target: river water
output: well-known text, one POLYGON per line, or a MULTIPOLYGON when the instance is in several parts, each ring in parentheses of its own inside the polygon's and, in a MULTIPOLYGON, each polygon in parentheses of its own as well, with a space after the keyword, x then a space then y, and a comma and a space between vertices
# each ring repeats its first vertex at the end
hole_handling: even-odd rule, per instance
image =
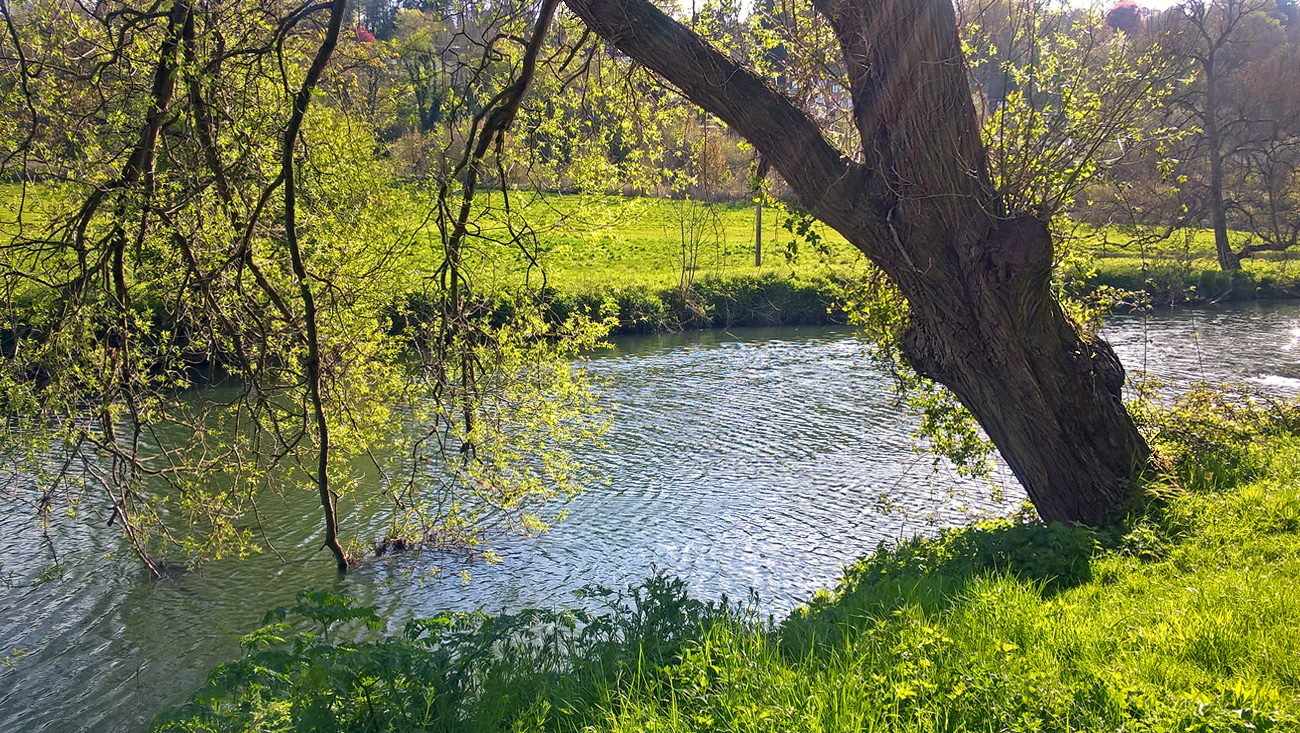
MULTIPOLYGON (((916 422, 896 405, 887 379, 872 368, 863 345, 848 329, 786 328, 719 331, 621 339, 586 365, 600 381, 603 406, 613 422, 605 450, 585 458, 609 479, 570 502, 568 519, 539 539, 502 539, 500 564, 464 566, 454 559, 414 554, 370 562, 340 578, 319 543, 319 508, 307 492, 268 507, 284 561, 268 553, 242 561, 216 561, 196 573, 151 582, 136 567, 114 527, 86 523, 60 529, 57 564, 29 513, 0 494, 0 731, 142 731, 156 711, 186 698, 210 667, 239 653, 235 638, 254 629, 266 609, 289 603, 301 587, 330 588, 377 604, 397 629, 407 619, 449 609, 515 610, 527 606, 575 606, 573 591, 591 582, 620 587, 661 569, 684 577, 698 598, 741 597, 754 590, 765 611, 782 615, 817 588, 832 585, 845 565, 885 541, 1015 510, 1024 493, 1004 468, 991 481, 966 479, 913 453, 908 435, 916 422)), ((1300 389, 1300 304, 1286 303, 1114 318, 1105 333, 1130 372, 1151 372, 1173 390, 1197 380, 1250 383, 1289 395, 1300 389)))

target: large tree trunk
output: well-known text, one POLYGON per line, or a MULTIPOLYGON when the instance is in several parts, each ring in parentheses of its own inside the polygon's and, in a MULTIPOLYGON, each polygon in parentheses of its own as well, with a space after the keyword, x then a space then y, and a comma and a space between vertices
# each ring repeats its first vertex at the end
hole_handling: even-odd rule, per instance
POLYGON ((1111 347, 1099 338, 1081 335, 1063 313, 1049 290, 1052 242, 1045 224, 1031 217, 1003 220, 964 260, 962 270, 940 293, 911 299, 913 324, 904 336, 904 353, 920 373, 949 387, 978 419, 1026 489, 1041 518, 1048 521, 1106 522, 1125 498, 1130 481, 1145 464, 1149 449, 1126 412, 1120 396, 1125 374, 1111 347))
POLYGON ((1210 179, 1209 192, 1212 226, 1214 234, 1216 254, 1222 271, 1241 270, 1240 259, 1230 246, 1223 186, 1223 168, 1222 139, 1217 117, 1218 113, 1218 80, 1212 56, 1203 64, 1206 77, 1206 94, 1204 124, 1210 163, 1210 179))
POLYGON ((788 99, 644 0, 565 0, 593 30, 676 85, 691 100, 724 120, 752 143, 789 183, 803 204, 871 258, 896 283, 911 306, 913 323, 905 338, 904 352, 919 372, 949 387, 978 419, 1026 489, 1043 519, 1104 522, 1124 500, 1134 474, 1147 463, 1148 449, 1120 400, 1123 371, 1110 348, 1098 338, 1081 336, 1064 315, 1049 290, 1052 240, 1042 221, 1007 215, 989 177, 950 0, 813 0, 841 41, 862 147, 855 162, 830 145, 815 123, 788 99))

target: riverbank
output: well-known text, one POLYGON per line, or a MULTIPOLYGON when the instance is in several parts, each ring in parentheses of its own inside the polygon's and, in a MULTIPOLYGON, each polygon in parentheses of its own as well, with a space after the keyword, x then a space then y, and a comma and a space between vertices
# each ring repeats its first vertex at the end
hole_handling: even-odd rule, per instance
MULTIPOLYGON (((736 326, 825 325, 845 323, 843 286, 861 280, 865 264, 857 250, 830 228, 769 204, 763 214, 761 265, 755 265, 755 207, 753 203, 706 202, 684 199, 517 192, 507 212, 499 191, 479 195, 475 237, 466 250, 466 260, 475 263, 474 290, 504 316, 522 298, 541 299, 561 319, 578 310, 617 319, 616 333, 655 333, 736 326)), ((1220 272, 1208 229, 1142 246, 1117 231, 1086 230, 1063 245, 1070 250, 1057 274, 1067 292, 1086 297, 1103 289, 1123 291, 1125 304, 1141 301, 1160 307, 1300 297, 1300 253, 1262 253, 1243 262, 1243 271, 1220 272)), ((424 216, 428 195, 416 190, 394 189, 402 201, 392 227, 410 234, 409 250, 401 255, 413 273, 435 273, 441 263, 441 245, 424 216)), ((392 304, 396 321, 436 311, 422 292, 411 292, 392 304)), ((20 187, 0 183, 0 231, 10 231, 20 187)), ((46 190, 35 187, 28 225, 40 227, 46 190)), ((0 354, 12 348, 14 332, 0 327, 0 354)), ((143 295, 137 299, 165 313, 168 305, 143 295)))
MULTIPOLYGON (((651 333, 738 326, 845 324, 843 286, 861 281, 866 265, 859 252, 835 231, 814 222, 805 229, 785 211, 769 208, 764 214, 762 266, 754 266, 755 211, 752 204, 609 196, 537 195, 518 205, 519 215, 536 223, 538 261, 546 272, 547 288, 526 291, 547 301, 560 317, 579 309, 617 318, 616 333, 651 333)), ((1242 271, 1220 271, 1210 230, 1190 230, 1160 242, 1140 245, 1118 230, 1092 231, 1082 226, 1079 233, 1064 244, 1056 274, 1064 292, 1087 299, 1102 293, 1102 300, 1120 297, 1119 309, 1210 305, 1215 303, 1300 299, 1300 252, 1264 252, 1243 261, 1242 271)), ((531 261, 515 249, 494 251, 497 268, 488 288, 508 299, 522 297, 521 272, 530 272, 531 261)))
MULTIPOLYGON (((764 215, 763 266, 754 266, 754 205, 611 196, 539 195, 519 205, 520 215, 537 223, 538 248, 549 286, 541 292, 561 316, 580 308, 616 318, 618 333, 650 333, 715 327, 844 324, 843 285, 861 281, 866 265, 859 252, 836 232, 818 223, 802 231, 786 212, 769 208, 764 215)), ((1104 291, 1106 299, 1121 294, 1120 308, 1195 306, 1219 303, 1300 298, 1300 252, 1264 252, 1244 261, 1241 271, 1222 272, 1215 258, 1212 231, 1191 230, 1157 243, 1140 245, 1119 230, 1095 231, 1085 227, 1064 245, 1056 275, 1067 293, 1086 298, 1104 291)), ((493 255, 500 266, 490 287, 517 298, 528 261, 516 250, 502 250, 493 255)))
MULTIPOLYGON (((844 290, 861 270, 843 266, 823 274, 781 273, 706 275, 683 287, 654 288, 647 285, 607 285, 574 290, 551 287, 539 294, 559 321, 578 311, 616 319, 615 334, 660 333, 709 328, 798 325, 803 326, 847 324, 844 290)), ((1148 307, 1165 308, 1213 305, 1225 303, 1300 299, 1300 261, 1247 261, 1241 271, 1222 272, 1211 258, 1180 263, 1153 261, 1130 257, 1112 257, 1099 260, 1088 273, 1067 278, 1063 288, 1072 295, 1086 299, 1098 295, 1122 298, 1115 307, 1122 312, 1148 307)), ((498 297, 498 312, 507 313, 516 295, 498 297)), ((429 307, 415 299, 408 305, 415 315, 429 307)))
POLYGON ((1069 287, 1077 293, 1091 293, 1105 287, 1144 294, 1152 305, 1159 307, 1193 306, 1230 302, 1246 302, 1260 300, 1283 300, 1300 298, 1300 260, 1284 258, 1244 260, 1242 270, 1225 272, 1219 269, 1217 262, 1206 254, 1192 259, 1168 257, 1147 258, 1127 255, 1097 257, 1091 272, 1073 278, 1069 287))
POLYGON ((847 570, 836 590, 821 594, 779 624, 762 618, 753 606, 705 604, 686 597, 683 584, 660 576, 620 593, 596 590, 597 611, 496 616, 457 615, 408 625, 405 634, 360 644, 329 643, 327 634, 291 636, 281 621, 313 619, 336 627, 381 621, 373 611, 324 594, 300 596, 298 606, 267 617, 271 626, 246 638, 246 659, 217 670, 192 704, 159 717, 158 730, 291 730, 328 722, 330 730, 784 731, 793 730, 1062 730, 1081 731, 1294 730, 1300 718, 1300 540, 1300 410, 1293 404, 1262 404, 1201 393, 1185 399, 1173 412, 1147 416, 1171 475, 1148 490, 1148 503, 1116 529, 1099 530, 1006 519, 882 547, 847 570))
MULTIPOLYGON (((507 321, 522 299, 540 302, 548 316, 561 323, 573 313, 583 313, 599 320, 613 318, 613 334, 654 334, 714 328, 840 325, 847 323, 843 294, 850 280, 840 275, 813 276, 767 273, 754 275, 705 276, 684 287, 656 289, 643 285, 625 286, 607 285, 572 291, 549 286, 539 292, 498 292, 489 306, 498 322, 507 321)), ((417 322, 436 318, 437 303, 412 295, 394 317, 395 329, 406 328, 408 318, 417 322)))

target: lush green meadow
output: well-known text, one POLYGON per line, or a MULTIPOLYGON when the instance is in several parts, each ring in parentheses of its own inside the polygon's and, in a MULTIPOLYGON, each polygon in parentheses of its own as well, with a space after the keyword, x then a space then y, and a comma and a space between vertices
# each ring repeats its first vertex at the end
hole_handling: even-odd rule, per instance
MULTIPOLYGON (((527 273, 535 284, 543 271, 548 285, 567 295, 627 289, 661 293, 705 279, 780 278, 798 281, 850 277, 864 266, 862 256, 836 232, 818 223, 811 229, 819 247, 790 225, 788 212, 768 206, 763 215, 763 266, 754 266, 755 206, 751 203, 717 203, 637 197, 542 194, 513 194, 510 217, 505 215, 500 194, 484 197, 477 222, 484 237, 477 250, 481 269, 494 288, 519 286, 527 273), (517 233, 527 221, 531 236, 523 238, 538 261, 533 268, 518 246, 493 245, 511 232, 505 221, 513 221, 517 233)), ((1128 232, 1078 227, 1067 241, 1058 275, 1079 290, 1103 285, 1147 293, 1157 305, 1300 296, 1300 253, 1261 253, 1243 262, 1243 273, 1221 273, 1214 254, 1213 233, 1208 230, 1189 230, 1156 242, 1143 243, 1128 232)), ((437 255, 430 246, 425 256, 437 255)))
MULTIPOLYGON (((476 198, 468 228, 471 235, 462 253, 474 291, 491 298, 544 297, 560 315, 580 308, 618 317, 621 331, 656 331, 715 326, 801 324, 843 322, 843 315, 830 312, 838 300, 839 283, 861 271, 865 261, 841 236, 817 222, 796 236, 786 225, 788 214, 770 205, 763 211, 763 266, 754 263, 755 207, 752 203, 707 203, 685 199, 521 193, 482 192, 476 198)), ((410 245, 399 255, 409 259, 410 271, 433 277, 444 260, 431 194, 421 190, 393 189, 403 214, 391 223, 410 245)), ((23 234, 38 237, 54 203, 47 189, 28 187, 23 234)), ((0 187, 0 235, 7 239, 16 231, 14 215, 22 188, 11 184, 0 187)), ((419 312, 421 294, 412 293, 413 307, 419 312)))
POLYGON ((1300 503, 1300 409, 1199 392, 1172 411, 1144 415, 1169 469, 1120 527, 1105 530, 1013 520, 986 523, 885 547, 848 568, 839 586, 777 624, 752 605, 707 605, 686 597, 682 583, 658 576, 620 593, 596 590, 597 611, 449 617, 409 624, 405 634, 363 643, 340 642, 358 622, 380 622, 375 613, 328 594, 303 594, 298 607, 270 615, 268 628, 247 637, 247 657, 218 669, 190 704, 159 717, 160 730, 700 731, 1300 731, 1300 503))
MULTIPOLYGON (((752 203, 714 203, 683 199, 562 194, 511 193, 508 206, 499 191, 479 196, 471 230, 481 236, 469 245, 493 286, 519 285, 527 273, 535 283, 544 272, 548 284, 568 293, 609 288, 668 289, 705 277, 764 276, 801 277, 822 276, 859 263, 857 251, 835 232, 818 223, 813 234, 824 243, 821 251, 786 228, 787 214, 768 205, 763 218, 763 265, 756 268, 754 252, 756 206, 752 203), (530 273, 530 255, 538 261, 530 273)), ((438 240, 426 235, 424 254, 434 266, 438 256, 438 240)), ((419 193, 411 193, 411 210, 422 211, 428 206, 419 193)))
MULTIPOLYGON (((481 271, 490 289, 518 287, 527 275, 535 285, 544 272, 546 284, 567 295, 615 291, 643 291, 668 296, 668 291, 705 280, 753 279, 803 281, 851 277, 865 266, 861 255, 836 232, 819 223, 812 226, 812 237, 797 232, 787 211, 769 206, 763 213, 763 266, 754 265, 755 207, 752 203, 709 203, 679 199, 551 194, 512 194, 508 216, 499 192, 482 197, 475 221, 483 238, 476 246, 481 271), (537 261, 533 266, 518 245, 497 245, 512 232, 506 221, 513 223, 515 232, 527 231, 523 241, 537 261)), ((1079 226, 1066 238, 1057 275, 1074 289, 1086 291, 1104 285, 1148 294, 1156 305, 1300 296, 1300 252, 1260 253, 1243 261, 1243 271, 1234 275, 1219 271, 1211 230, 1187 230, 1156 242, 1143 242, 1132 233, 1079 226)), ((427 237, 425 255, 432 264, 438 255, 427 237)), ((1233 232, 1234 247, 1244 243, 1243 235, 1233 232)), ((414 196, 411 210, 421 210, 419 198, 414 196)))
MULTIPOLYGON (((1242 261, 1242 270, 1235 273, 1221 271, 1216 258, 1212 231, 1205 229, 1179 232, 1162 241, 1144 242, 1120 230, 1091 231, 1081 226, 1079 239, 1070 243, 1073 253, 1059 270, 1059 276, 1077 290, 1088 291, 1102 285, 1147 294, 1154 305, 1163 306, 1245 300, 1300 297, 1300 252, 1262 252, 1242 261)), ((1243 234, 1233 231, 1231 238, 1236 248, 1246 242, 1243 234)))
MULTIPOLYGON (((474 286, 482 294, 543 293, 560 312, 598 307, 619 318, 621 331, 649 331, 714 326, 841 322, 844 315, 835 311, 840 284, 860 276, 866 261, 839 234, 816 222, 802 230, 786 210, 770 204, 763 213, 762 266, 754 263, 755 211, 754 203, 712 203, 683 199, 514 192, 507 198, 499 191, 479 194, 469 224, 472 236, 464 254, 474 286)), ((1085 294, 1102 285, 1148 295, 1156 306, 1300 296, 1300 253, 1267 253, 1245 261, 1241 273, 1219 272, 1210 231, 1190 231, 1156 243, 1139 244, 1132 236, 1116 230, 1094 231, 1080 226, 1066 244, 1057 274, 1071 291, 1085 294)), ((391 225, 409 234, 411 271, 433 275, 443 260, 429 192, 395 189, 405 215, 391 225)), ((51 204, 40 187, 27 188, 27 235, 40 230, 51 204)), ((0 233, 11 234, 21 187, 10 183, 0 188, 0 233)))

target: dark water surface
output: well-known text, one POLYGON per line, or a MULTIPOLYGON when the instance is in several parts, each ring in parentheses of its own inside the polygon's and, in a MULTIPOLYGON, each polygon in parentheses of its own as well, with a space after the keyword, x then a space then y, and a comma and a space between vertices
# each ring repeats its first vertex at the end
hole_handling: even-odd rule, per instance
MULTIPOLYGON (((588 583, 621 585, 643 578, 656 567, 686 577, 693 593, 706 599, 757 592, 766 611, 780 614, 837 578, 841 567, 885 540, 1014 510, 1024 493, 1005 470, 989 481, 962 479, 911 452, 909 434, 915 422, 896 407, 887 381, 871 367, 862 343, 848 329, 788 328, 625 338, 587 364, 602 382, 603 404, 613 421, 605 452, 585 457, 609 479, 570 503, 568 520, 537 540, 502 540, 500 565, 472 565, 465 580, 458 561, 415 554, 368 563, 340 579, 319 543, 319 508, 307 492, 264 507, 286 562, 268 553, 240 561, 216 561, 197 573, 151 582, 139 572, 115 529, 98 521, 62 528, 55 540, 62 574, 28 511, 5 497, 27 477, 0 470, 0 731, 136 731, 159 710, 186 698, 210 667, 239 653, 235 638, 254 629, 266 609, 287 603, 303 587, 330 588, 366 599, 391 616, 394 629, 407 619, 449 609, 514 610, 525 606, 572 607, 574 590, 588 583)), ((1130 372, 1146 370, 1178 387, 1194 381, 1250 381, 1285 394, 1300 391, 1300 303, 1115 318, 1106 333, 1130 372)), ((369 514, 365 507, 344 507, 357 523, 369 514)))

